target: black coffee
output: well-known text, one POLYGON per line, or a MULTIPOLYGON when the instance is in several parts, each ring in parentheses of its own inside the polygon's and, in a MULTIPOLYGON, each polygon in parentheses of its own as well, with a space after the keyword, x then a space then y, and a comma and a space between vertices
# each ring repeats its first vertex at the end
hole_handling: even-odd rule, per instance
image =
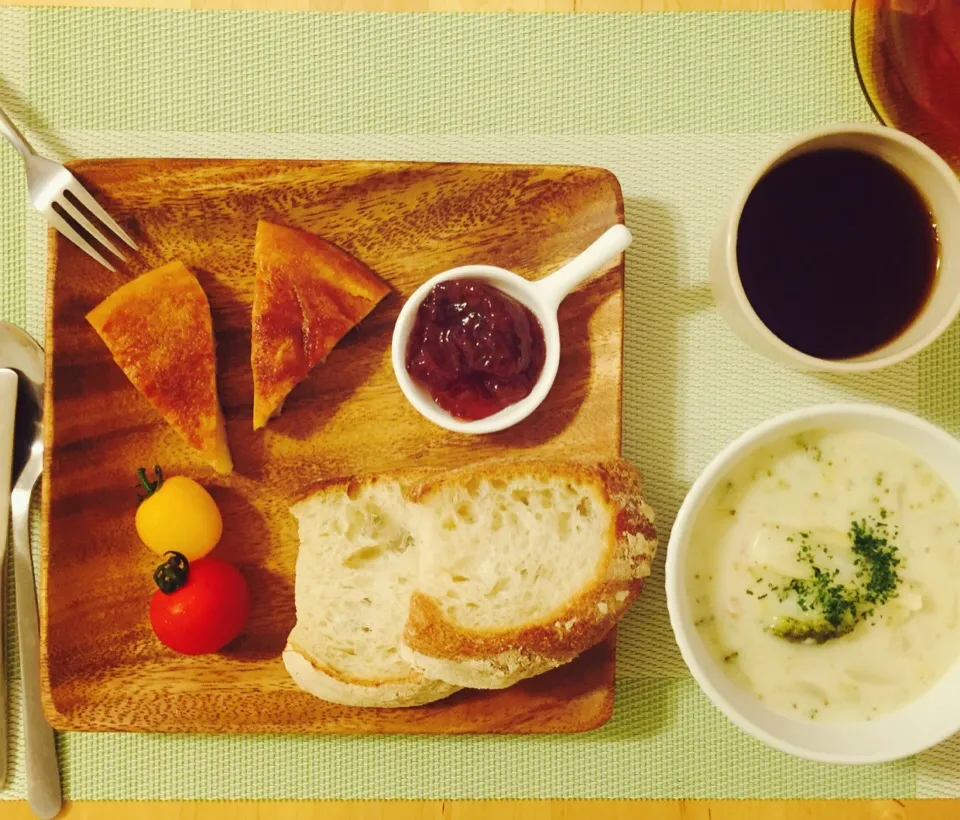
POLYGON ((823 149, 788 160, 766 174, 749 195, 738 226, 737 257, 741 280, 749 302, 765 325, 779 338, 797 350, 816 357, 837 360, 863 355, 892 341, 909 326, 928 300, 936 277, 939 254, 937 230, 926 202, 910 181, 891 165, 869 154, 847 149, 823 149))

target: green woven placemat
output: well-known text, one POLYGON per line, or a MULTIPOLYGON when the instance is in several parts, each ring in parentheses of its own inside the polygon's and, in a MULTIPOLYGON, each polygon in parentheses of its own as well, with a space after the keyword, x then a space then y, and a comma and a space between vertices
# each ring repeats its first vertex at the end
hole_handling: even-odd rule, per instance
MULTIPOLYGON (((817 401, 852 399, 893 403, 960 432, 960 396, 950 385, 960 360, 960 332, 951 332, 927 354, 881 374, 841 378, 788 371, 753 354, 734 338, 715 313, 704 270, 710 233, 736 186, 765 155, 796 131, 833 122, 870 120, 851 66, 845 12, 603 15, 350 15, 5 9, 0 10, 0 102, 42 150, 57 156, 244 156, 469 160, 590 164, 611 168, 621 180, 634 244, 628 252, 624 443, 626 454, 643 467, 664 536, 687 487, 715 452, 744 429, 777 412, 817 401)), ((960 794, 960 741, 890 766, 849 768, 796 761, 743 736, 712 707, 687 674, 670 633, 662 591, 662 557, 652 581, 620 630, 616 716, 596 733, 561 737, 213 737, 71 734, 59 738, 66 793, 72 799, 903 797, 960 794)), ((22 166, 5 144, 0 147, 0 316, 42 333, 45 233, 42 220, 27 209, 22 166)), ((14 746, 7 799, 24 795, 22 742, 14 746)), ((17 738, 19 702, 10 705, 17 738)))

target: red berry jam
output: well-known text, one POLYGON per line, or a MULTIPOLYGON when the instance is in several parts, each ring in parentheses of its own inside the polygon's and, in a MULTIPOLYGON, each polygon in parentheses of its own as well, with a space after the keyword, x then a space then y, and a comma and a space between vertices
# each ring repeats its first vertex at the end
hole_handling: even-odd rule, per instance
POLYGON ((466 279, 442 282, 435 286, 420 305, 406 351, 406 368, 412 379, 428 390, 440 407, 459 419, 476 420, 490 416, 526 397, 537 382, 545 361, 544 331, 531 311, 497 288, 475 280, 466 279))

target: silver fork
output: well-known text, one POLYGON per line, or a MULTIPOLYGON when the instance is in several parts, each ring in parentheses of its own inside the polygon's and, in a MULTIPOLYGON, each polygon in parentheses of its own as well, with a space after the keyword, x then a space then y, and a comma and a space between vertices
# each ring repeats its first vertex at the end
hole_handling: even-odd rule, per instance
POLYGON ((123 261, 123 255, 113 242, 93 223, 79 206, 81 205, 106 228, 114 240, 119 239, 135 251, 138 246, 95 200, 70 171, 60 164, 37 154, 7 115, 0 108, 0 134, 8 140, 24 159, 30 201, 50 225, 90 256, 113 272, 115 267, 95 247, 82 236, 66 217, 70 218, 105 248, 123 261))

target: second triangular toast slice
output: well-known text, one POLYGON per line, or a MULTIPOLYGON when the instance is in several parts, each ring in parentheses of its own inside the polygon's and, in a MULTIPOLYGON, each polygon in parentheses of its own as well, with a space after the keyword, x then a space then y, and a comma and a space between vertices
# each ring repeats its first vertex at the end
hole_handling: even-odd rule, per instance
POLYGON ((197 279, 181 262, 174 261, 142 275, 116 290, 85 317, 103 340, 116 362, 137 389, 172 427, 219 473, 230 473, 233 467, 227 441, 224 419, 217 394, 215 346, 209 302, 197 279))
POLYGON ((389 291, 388 287, 364 264, 340 248, 313 234, 261 220, 258 224, 255 248, 256 280, 252 322, 252 364, 254 391, 253 429, 264 427, 271 416, 278 415, 288 394, 318 364, 323 361, 340 339, 363 319, 389 291))

